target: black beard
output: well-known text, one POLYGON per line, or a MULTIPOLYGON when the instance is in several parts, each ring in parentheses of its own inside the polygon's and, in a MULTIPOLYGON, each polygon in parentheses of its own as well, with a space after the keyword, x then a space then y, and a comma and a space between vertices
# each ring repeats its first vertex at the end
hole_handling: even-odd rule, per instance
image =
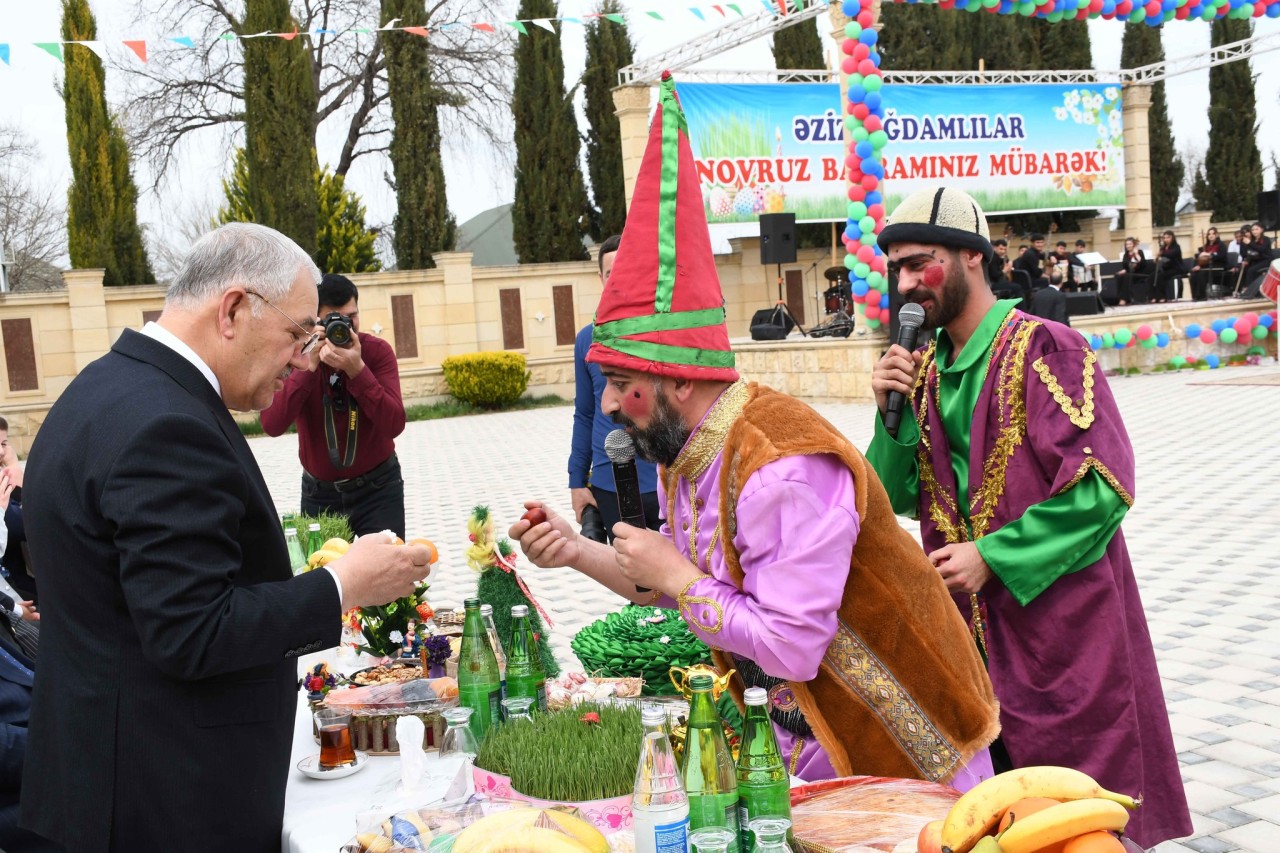
POLYGON ((642 429, 619 411, 612 416, 613 422, 630 428, 638 457, 668 467, 674 463, 688 440, 691 431, 667 400, 665 394, 659 393, 656 397, 655 409, 649 426, 642 429))

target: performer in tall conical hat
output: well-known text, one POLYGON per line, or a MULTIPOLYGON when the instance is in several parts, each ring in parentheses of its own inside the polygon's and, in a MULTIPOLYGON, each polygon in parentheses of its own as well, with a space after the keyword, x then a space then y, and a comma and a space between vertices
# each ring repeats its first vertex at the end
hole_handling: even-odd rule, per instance
POLYGON ((796 398, 739 379, 727 334, 724 309, 685 122, 670 75, 663 75, 661 96, 617 258, 601 299, 590 360, 597 362, 608 381, 600 407, 632 436, 639 455, 661 464, 659 490, 665 509, 664 533, 617 523, 613 548, 582 537, 571 523, 537 500, 525 504, 546 511, 546 521, 520 520, 509 532, 538 566, 570 566, 635 603, 677 609, 693 631, 710 646, 721 672, 736 671, 730 689, 740 702, 745 688, 760 687, 769 691, 771 715, 791 773, 808 780, 857 774, 928 779, 967 788, 992 770, 985 746, 998 734, 998 711, 981 658, 938 573, 894 516, 884 489, 861 454, 837 429, 796 398))

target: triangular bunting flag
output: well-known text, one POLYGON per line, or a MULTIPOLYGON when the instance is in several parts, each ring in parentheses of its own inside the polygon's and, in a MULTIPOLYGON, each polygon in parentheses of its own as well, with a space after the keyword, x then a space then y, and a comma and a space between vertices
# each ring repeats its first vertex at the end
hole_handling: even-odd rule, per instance
POLYGON ((172 37, 168 40, 188 48, 195 48, 194 40, 189 37, 183 36, 181 37, 172 37))
POLYGON ((744 15, 739 5, 735 3, 730 3, 726 4, 728 8, 732 10, 741 17, 744 15))
POLYGON ((60 62, 64 62, 62 44, 59 42, 52 42, 50 43, 34 43, 35 46, 45 51, 55 58, 60 62))
POLYGON ((414 26, 405 26, 402 31, 426 38, 429 34, 429 33, 426 27, 414 26))
POLYGON ((299 32, 298 28, 295 25, 295 29, 290 33, 275 33, 276 36, 287 41, 292 41, 298 36, 299 32))
POLYGON ((310 35, 331 35, 335 36, 339 35, 339 31, 323 28, 315 28, 310 35))
POLYGON ((397 28, 401 18, 397 17, 392 19, 378 29, 384 31, 391 30, 397 28))
POLYGON ((0 60, 6 65, 10 65, 10 45, 7 43, 0 43, 0 60))
POLYGON ((689 11, 695 15, 699 20, 705 21, 706 19, 704 14, 699 8, 695 7, 689 7, 689 11))
POLYGON ((373 31, 368 28, 354 28, 349 31, 356 33, 356 34, 367 35, 371 34, 373 31))
POLYGON ((602 16, 613 22, 619 24, 625 24, 625 18, 622 14, 610 13, 602 16))
POLYGON ((146 42, 143 40, 129 40, 122 43, 134 52, 143 63, 147 63, 147 53, 146 42))
POLYGON ((645 14, 656 20, 663 21, 665 20, 660 13, 653 11, 649 11, 645 14))
POLYGON ((577 17, 562 17, 558 19, 565 22, 570 22, 575 23, 580 25, 583 23, 581 19, 577 17))
MULTIPOLYGON (((237 39, 237 34, 229 32, 222 35, 219 38, 224 41, 232 41, 237 39)), ((252 38, 255 36, 244 36, 244 38, 252 38)))
POLYGON ((523 22, 518 20, 506 22, 507 24, 517 30, 520 34, 527 35, 528 31, 523 22))
POLYGON ((713 5, 712 8, 723 17, 727 16, 723 7, 719 5, 713 5))
POLYGON ((472 27, 478 30, 493 33, 495 29, 492 24, 482 22, 477 23, 473 23, 472 27))
POLYGON ((92 51, 101 61, 107 58, 104 44, 100 41, 94 40, 86 40, 84 41, 77 41, 71 43, 80 45, 92 51))
POLYGON ((549 19, 545 18, 538 18, 531 21, 533 24, 553 33, 555 32, 554 27, 549 19))

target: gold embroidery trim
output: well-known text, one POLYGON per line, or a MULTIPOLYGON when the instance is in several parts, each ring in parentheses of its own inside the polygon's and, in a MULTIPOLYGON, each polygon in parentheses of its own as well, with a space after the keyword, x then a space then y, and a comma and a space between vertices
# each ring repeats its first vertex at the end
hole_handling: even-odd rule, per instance
POLYGON ((1133 507, 1134 499, 1107 466, 1095 457, 1089 456, 1084 459, 1072 479, 1055 494, 1062 494, 1080 482, 1090 469, 1096 470, 1103 478, 1116 492, 1128 507, 1133 507))
POLYGON ((935 781, 945 778, 960 761, 960 752, 945 739, 906 690, 843 620, 840 620, 835 637, 823 657, 835 675, 863 701, 891 734, 926 780, 935 781))
POLYGON ((699 577, 688 582, 677 597, 677 609, 691 625, 708 634, 717 634, 723 627, 723 612, 718 602, 711 598, 696 596, 692 596, 688 594, 692 586, 705 578, 699 577), (694 605, 704 605, 715 611, 716 617, 714 624, 707 624, 699 620, 694 611, 694 605))
POLYGON ((690 439, 677 458, 666 472, 666 477, 673 479, 682 476, 692 482, 702 475, 722 450, 730 428, 742 413, 750 396, 750 390, 746 383, 740 380, 730 385, 713 405, 696 432, 690 439))
POLYGON ((662 597, 664 593, 655 590, 653 595, 643 606, 647 607, 655 605, 662 597))
POLYGON ((793 746, 788 766, 788 771, 791 776, 795 776, 801 754, 806 742, 805 737, 797 736, 793 746))
POLYGON ((1095 420, 1094 381, 1096 355, 1090 348, 1083 348, 1085 355, 1083 367, 1083 403, 1078 409, 1045 363, 1043 358, 1037 359, 1032 366, 1057 403, 1073 424, 1082 430, 1087 430, 1095 420))

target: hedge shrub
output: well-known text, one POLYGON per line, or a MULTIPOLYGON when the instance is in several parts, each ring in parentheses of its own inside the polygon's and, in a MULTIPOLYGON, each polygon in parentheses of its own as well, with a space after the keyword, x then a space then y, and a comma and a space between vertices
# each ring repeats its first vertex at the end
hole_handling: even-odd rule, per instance
POLYGON ((501 351, 497 352, 484 352, 447 357, 442 363, 443 373, 451 395, 464 402, 487 408, 497 408, 510 405, 524 394, 527 389, 530 376, 525 357, 518 353, 501 351))

